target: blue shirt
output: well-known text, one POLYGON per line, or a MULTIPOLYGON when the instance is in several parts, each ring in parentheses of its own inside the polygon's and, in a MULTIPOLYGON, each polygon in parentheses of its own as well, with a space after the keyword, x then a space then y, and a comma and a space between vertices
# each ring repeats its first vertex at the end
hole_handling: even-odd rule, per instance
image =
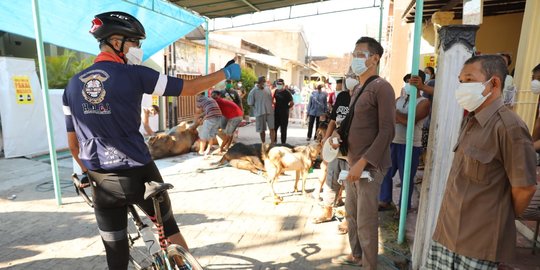
POLYGON ((113 62, 104 61, 98 62, 71 78, 63 94, 63 108, 66 120, 67 131, 76 133, 79 144, 79 157, 84 165, 91 170, 119 170, 142 166, 152 161, 149 151, 139 130, 141 122, 141 104, 143 93, 162 96, 178 96, 182 91, 184 80, 167 76, 147 67, 136 65, 129 65, 113 62))

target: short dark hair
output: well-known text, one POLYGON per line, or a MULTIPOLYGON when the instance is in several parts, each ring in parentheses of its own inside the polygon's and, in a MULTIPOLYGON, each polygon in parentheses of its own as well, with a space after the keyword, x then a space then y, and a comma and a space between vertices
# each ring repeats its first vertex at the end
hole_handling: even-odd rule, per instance
POLYGON ((506 53, 499 53, 500 56, 505 57, 508 63, 508 66, 510 66, 512 62, 512 58, 511 58, 510 54, 506 53))
POLYGON ((538 65, 534 67, 532 71, 533 73, 540 72, 540 64, 538 64, 538 65))
POLYGON ((474 56, 468 59, 464 64, 465 65, 472 64, 478 62, 481 64, 481 71, 486 77, 488 79, 494 76, 498 77, 501 81, 501 91, 504 87, 504 83, 505 79, 508 74, 508 70, 506 65, 504 61, 500 55, 477 55, 479 56, 474 56))
MULTIPOLYGON (((425 83, 425 79, 426 77, 425 72, 421 71, 423 70, 418 70, 418 75, 421 79, 422 83, 425 83)), ((406 84, 408 80, 412 77, 410 73, 408 74, 403 77, 403 80, 406 84)))
POLYGON ((153 109, 158 113, 160 112, 160 110, 159 106, 155 105, 152 105, 153 109))
POLYGON ((363 43, 365 43, 368 45, 368 49, 371 54, 376 54, 380 56, 378 57, 382 57, 384 50, 380 43, 376 40, 370 37, 364 36, 357 40, 356 45, 363 43))
POLYGON ((265 76, 261 76, 259 77, 257 82, 259 83, 266 82, 266 77, 265 76))
POLYGON ((406 74, 403 78, 403 80, 406 84, 408 81, 409 79, 410 81, 411 76, 410 72, 409 74, 406 74))

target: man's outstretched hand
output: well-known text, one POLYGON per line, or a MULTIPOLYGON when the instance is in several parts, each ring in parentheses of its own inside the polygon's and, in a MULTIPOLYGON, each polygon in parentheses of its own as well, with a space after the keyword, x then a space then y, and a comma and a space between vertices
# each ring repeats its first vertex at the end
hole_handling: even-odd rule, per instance
POLYGON ((226 79, 234 80, 238 80, 240 79, 241 71, 240 66, 237 64, 236 64, 234 59, 233 59, 229 61, 228 61, 223 70, 225 74, 226 79))

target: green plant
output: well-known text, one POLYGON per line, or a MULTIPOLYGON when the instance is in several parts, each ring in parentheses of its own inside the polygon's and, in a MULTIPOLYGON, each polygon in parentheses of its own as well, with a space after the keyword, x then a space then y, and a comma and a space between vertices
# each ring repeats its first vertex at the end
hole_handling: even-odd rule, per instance
POLYGON ((93 62, 95 57, 87 57, 80 60, 75 51, 68 50, 66 49, 62 55, 54 56, 50 56, 46 57, 46 63, 48 79, 48 84, 50 89, 64 89, 71 77, 90 66, 93 62))
POLYGON ((247 103, 247 98, 249 94, 249 93, 254 86, 257 80, 257 77, 253 69, 252 69, 248 67, 242 67, 241 72, 241 77, 240 81, 242 82, 242 87, 244 88, 245 94, 242 100, 242 103, 245 117, 250 115, 250 107, 247 103))

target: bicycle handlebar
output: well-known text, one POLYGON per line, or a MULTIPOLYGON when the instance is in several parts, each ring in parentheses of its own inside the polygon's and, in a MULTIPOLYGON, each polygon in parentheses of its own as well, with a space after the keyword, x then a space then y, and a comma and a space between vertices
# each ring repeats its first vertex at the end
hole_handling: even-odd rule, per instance
POLYGON ((83 198, 86 203, 91 207, 93 208, 94 206, 94 204, 92 200, 87 194, 84 188, 81 188, 81 183, 76 173, 73 173, 71 178, 73 182, 75 189, 76 193, 83 198))

